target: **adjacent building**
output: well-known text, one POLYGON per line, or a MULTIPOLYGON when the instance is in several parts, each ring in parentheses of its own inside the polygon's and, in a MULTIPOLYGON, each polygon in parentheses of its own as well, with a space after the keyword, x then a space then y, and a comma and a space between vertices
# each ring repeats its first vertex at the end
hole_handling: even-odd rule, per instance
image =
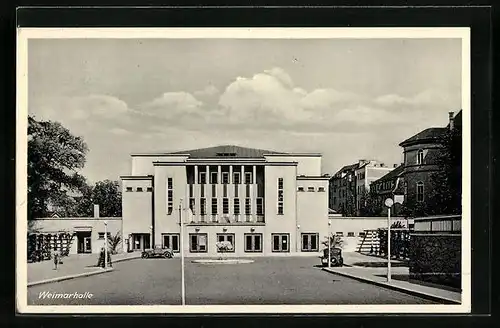
POLYGON ((233 246, 233 256, 304 254, 317 255, 322 249, 321 242, 326 238, 328 231, 328 199, 329 177, 321 172, 322 155, 315 153, 289 153, 263 150, 228 145, 177 152, 131 154, 132 168, 130 175, 121 177, 123 188, 122 206, 124 246, 125 251, 139 250, 156 244, 172 248, 176 253, 183 249, 187 256, 217 256, 217 241, 229 241, 233 246), (183 244, 181 248, 180 223, 182 219, 184 226, 183 244))
POLYGON ((330 208, 335 210, 345 215, 352 216, 360 215, 365 204, 366 195, 370 192, 370 184, 394 169, 395 166, 389 167, 375 160, 368 160, 362 159, 356 163, 342 167, 339 171, 332 176, 330 180, 330 195, 329 200, 330 208))
MULTIPOLYGON (((387 198, 394 198, 395 195, 403 195, 403 189, 402 189, 404 182, 402 178, 404 171, 404 165, 400 165, 389 172, 379 179, 378 179, 371 183, 370 188, 372 194, 375 198, 373 201, 375 202, 375 206, 380 209, 380 215, 387 215, 387 207, 383 204, 387 198)), ((397 216, 401 215, 402 205, 398 203, 395 203, 391 211, 391 215, 397 216)))
POLYGON ((403 148, 404 158, 404 172, 401 174, 404 181, 404 187, 405 203, 409 206, 415 206, 419 203, 426 203, 429 199, 430 192, 432 189, 431 176, 440 169, 437 164, 437 159, 442 148, 442 139, 444 134, 450 129, 461 128, 461 110, 456 116, 453 111, 449 113, 449 124, 445 127, 434 127, 426 129, 407 139, 399 144, 403 148))

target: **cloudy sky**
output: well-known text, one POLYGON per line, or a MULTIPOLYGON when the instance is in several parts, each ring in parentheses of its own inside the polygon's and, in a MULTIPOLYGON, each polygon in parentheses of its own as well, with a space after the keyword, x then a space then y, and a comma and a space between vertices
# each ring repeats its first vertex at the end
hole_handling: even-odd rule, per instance
POLYGON ((29 112, 37 118, 59 121, 76 135, 83 136, 90 149, 83 173, 93 182, 104 179, 118 179, 119 175, 130 174, 130 152, 173 151, 229 144, 280 151, 323 153, 323 172, 332 174, 341 167, 363 158, 376 159, 388 164, 401 163, 402 151, 398 143, 425 128, 447 125, 448 111, 458 111, 461 106, 461 43, 459 39, 388 39, 370 40, 324 39, 157 39, 38 39, 29 41, 28 74, 29 112))

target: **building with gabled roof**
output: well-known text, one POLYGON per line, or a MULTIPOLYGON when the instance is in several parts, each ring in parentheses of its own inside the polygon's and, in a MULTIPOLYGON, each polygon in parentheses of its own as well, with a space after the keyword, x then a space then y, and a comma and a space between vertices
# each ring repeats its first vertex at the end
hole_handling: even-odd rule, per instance
POLYGON ((183 249, 186 256, 218 256, 216 243, 220 241, 232 242, 234 256, 304 254, 319 255, 321 242, 328 234, 328 176, 323 175, 321 169, 322 155, 317 153, 290 153, 250 148, 232 145, 223 145, 205 148, 161 153, 140 153, 131 155, 132 167, 130 175, 121 177, 123 188, 122 205, 124 249, 128 251, 140 250, 155 245, 172 248, 176 253, 183 249), (185 226, 182 246, 179 223, 182 217, 185 226))

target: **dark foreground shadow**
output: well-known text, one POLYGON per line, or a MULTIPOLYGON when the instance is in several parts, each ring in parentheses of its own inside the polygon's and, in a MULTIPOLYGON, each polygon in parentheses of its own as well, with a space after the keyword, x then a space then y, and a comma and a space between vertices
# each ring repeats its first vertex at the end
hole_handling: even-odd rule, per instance
MULTIPOLYGON (((461 289, 445 285, 429 282, 419 280, 411 279, 410 280, 409 275, 395 274, 394 274, 390 277, 395 280, 404 281, 414 284, 416 284, 428 287, 436 288, 448 291, 461 293, 461 289)), ((386 275, 378 275, 376 276, 382 277, 386 277, 386 275)))

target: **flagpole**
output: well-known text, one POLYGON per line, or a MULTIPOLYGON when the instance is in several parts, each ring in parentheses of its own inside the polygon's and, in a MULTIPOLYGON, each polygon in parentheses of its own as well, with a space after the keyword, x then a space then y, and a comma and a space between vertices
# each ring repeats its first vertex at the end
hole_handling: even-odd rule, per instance
POLYGON ((182 305, 185 305, 185 277, 184 258, 184 240, 183 242, 184 236, 183 227, 184 227, 183 223, 182 214, 182 198, 180 201, 179 208, 180 230, 180 242, 181 264, 181 289, 182 305))

